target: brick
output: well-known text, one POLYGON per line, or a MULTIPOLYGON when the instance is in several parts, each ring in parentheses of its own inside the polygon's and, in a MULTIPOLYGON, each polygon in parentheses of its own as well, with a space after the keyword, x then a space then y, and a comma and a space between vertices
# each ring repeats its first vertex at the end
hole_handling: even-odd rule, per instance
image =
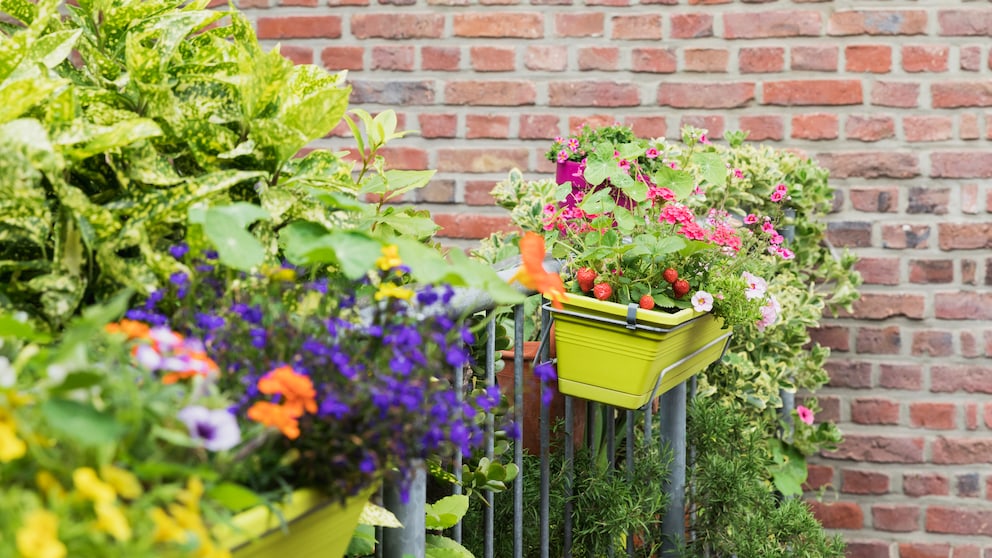
POLYGON ((605 19, 604 13, 599 12, 593 13, 561 13, 555 14, 554 26, 556 35, 560 37, 600 37, 604 35, 605 19))
POLYGON ((851 404, 851 421, 857 424, 899 424, 900 406, 898 402, 890 399, 878 397, 867 397, 854 399, 851 404))
POLYGON ((509 137, 510 121, 510 117, 506 115, 495 115, 469 114, 465 116, 466 128, 466 138, 471 139, 489 138, 500 139, 505 139, 509 137))
POLYGON ((763 104, 792 106, 815 105, 846 105, 862 103, 862 86, 859 80, 839 80, 796 80, 774 81, 765 82, 763 86, 763 104))
POLYGON ((519 135, 520 139, 552 139, 558 135, 560 131, 560 116, 549 114, 525 114, 520 116, 519 127, 519 135))
POLYGON ((410 105, 433 105, 435 100, 434 82, 426 80, 416 81, 401 81, 397 80, 381 81, 351 80, 352 92, 350 101, 354 104, 410 105))
POLYGON ((490 206, 495 204, 495 200, 490 193, 495 186, 495 182, 490 180, 483 181, 475 180, 470 180, 465 182, 464 191, 464 200, 466 205, 479 206, 490 206))
POLYGON ((392 169, 417 170, 426 170, 428 167, 428 155, 426 151, 420 148, 408 147, 398 147, 389 146, 380 149, 378 153, 384 157, 387 163, 386 167, 392 169))
POLYGON ((965 535, 979 535, 992 536, 992 510, 982 509, 974 509, 931 505, 926 512, 926 531, 933 533, 939 533, 965 535))
POLYGON ((303 64, 312 64, 314 60, 314 53, 312 48, 303 46, 291 45, 282 45, 280 48, 280 54, 286 58, 290 59, 293 63, 298 65, 303 64))
POLYGON ((281 16, 279 17, 259 17, 257 25, 257 34, 259 39, 278 39, 341 38, 342 23, 340 16, 281 16))
POLYGON ((483 13, 463 13, 453 15, 453 36, 458 37, 501 38, 519 38, 532 39, 544 37, 544 22, 542 14, 530 12, 524 13, 512 13, 504 12, 492 13, 487 12, 483 13))
POLYGON ((641 104, 638 85, 631 83, 627 83, 584 80, 586 81, 552 82, 548 84, 549 106, 582 107, 613 107, 636 106, 641 104))
POLYGON ((828 385, 832 387, 839 387, 861 389, 872 388, 871 369, 871 364, 863 361, 854 361, 831 359, 825 363, 824 367, 829 376, 829 380, 828 385))
POLYGON ((889 558, 891 542, 882 541, 872 541, 850 540, 846 542, 845 554, 846 558, 889 558))
POLYGON ((902 67, 907 72, 944 72, 948 70, 948 64, 950 48, 946 45, 906 45, 901 48, 902 67))
POLYGON ((927 33, 927 13, 923 10, 876 10, 855 10, 835 11, 831 16, 827 25, 827 34, 836 36, 855 35, 921 35, 927 33))
POLYGON ((698 72, 719 73, 727 71, 729 56, 729 52, 725 49, 684 49, 684 66, 683 70, 689 72, 698 72))
POLYGON ((697 13, 691 13, 689 14, 674 14, 670 16, 672 38, 677 39, 686 39, 710 37, 713 36, 713 15, 697 13))
POLYGON ((525 55, 525 66, 528 70, 537 71, 544 71, 559 72, 567 69, 568 59, 568 47, 561 45, 533 45, 527 47, 525 55))
POLYGON ((980 547, 972 545, 959 545, 954 547, 952 553, 953 558, 982 558, 982 550, 980 547))
POLYGON ((900 543, 898 548, 900 558, 949 558, 951 549, 950 545, 945 543, 900 543))
POLYGON ((815 424, 822 424, 828 422, 839 422, 841 419, 841 402, 839 398, 834 396, 820 395, 814 404, 819 405, 820 409, 816 414, 814 421, 815 424))
POLYGON ((850 332, 848 328, 843 326, 837 326, 821 325, 816 328, 811 328, 808 330, 813 342, 817 343, 822 346, 829 348, 833 351, 837 351, 846 352, 850 350, 850 332))
POLYGON ((920 507, 911 505, 881 504, 872 505, 872 523, 874 528, 881 531, 900 532, 910 532, 919 530, 920 507))
POLYGON ((837 46, 794 46, 790 48, 791 58, 791 62, 790 69, 797 71, 815 71, 834 72, 838 70, 839 50, 837 46))
POLYGON ((916 83, 886 82, 882 81, 874 81, 872 84, 870 103, 874 105, 898 108, 912 108, 917 106, 919 101, 920 85, 916 83))
POLYGON ((922 463, 924 454, 924 441, 923 437, 877 436, 847 433, 844 439, 836 450, 823 453, 826 458, 882 463, 922 463))
POLYGON ((831 178, 848 178, 852 177, 871 178, 887 177, 892 178, 911 178, 919 175, 919 162, 915 154, 890 151, 884 152, 860 152, 844 152, 822 153, 816 155, 817 161, 830 170, 831 178))
POLYGON ((619 70, 619 57, 620 53, 619 48, 608 46, 593 46, 591 47, 580 47, 577 54, 578 58, 578 66, 581 71, 593 70, 614 71, 619 70))
POLYGON ((959 392, 992 394, 992 367, 986 367, 975 365, 936 365, 931 366, 931 392, 959 392))
POLYGON ((372 60, 371 69, 378 70, 411 71, 414 69, 415 47, 404 45, 402 46, 390 45, 372 47, 372 60))
POLYGON ((456 114, 420 114, 418 117, 421 135, 425 138, 452 138, 456 136, 458 119, 456 114))
POLYGON ((615 124, 617 120, 613 114, 594 114, 586 116, 570 116, 568 122, 568 130, 577 133, 587 124, 593 128, 603 127, 615 124))
POLYGON ((362 70, 364 66, 363 58, 364 54, 364 48, 356 46, 342 46, 340 47, 328 47, 323 49, 321 53, 321 61, 324 67, 330 70, 362 70))
POLYGON ((913 187, 909 191, 906 213, 911 214, 929 214, 942 215, 947 213, 950 200, 950 188, 942 188, 913 187))
POLYGON ((432 180, 428 185, 421 189, 417 190, 417 201, 423 203, 450 204, 455 202, 455 180, 432 180))
POLYGON ((852 207, 858 211, 882 213, 896 212, 898 209, 898 201, 899 189, 892 187, 886 187, 884 188, 852 188, 848 191, 852 207))
POLYGON ((942 116, 934 116, 925 115, 921 116, 905 116, 903 119, 903 129, 906 141, 911 142, 921 142, 944 141, 952 138, 953 128, 953 123, 950 117, 942 116))
POLYGON ((667 132, 667 122, 665 116, 639 116, 635 117, 629 117, 625 119, 625 124, 631 127, 636 136, 644 138, 657 138, 664 137, 667 132))
POLYGON ((636 72, 659 73, 674 73, 677 69, 677 57, 674 50, 669 48, 646 47, 633 49, 631 53, 631 71, 636 72))
POLYGON ((982 46, 970 45, 968 46, 961 46, 959 52, 959 57, 960 69, 967 71, 977 72, 981 69, 982 59, 982 46))
POLYGON ((785 48, 781 47, 753 47, 751 48, 741 48, 738 54, 738 63, 740 72, 745 74, 752 73, 769 73, 780 72, 784 69, 785 63, 785 48))
POLYGON ((680 118, 679 129, 689 126, 701 129, 706 131, 706 134, 709 139, 718 139, 722 138, 725 124, 724 117, 717 115, 691 115, 685 115, 680 118))
POLYGON ((992 178, 992 153, 980 152, 938 152, 931 154, 931 176, 937 178, 992 178))
POLYGON ((662 20, 660 15, 632 15, 612 16, 611 21, 612 29, 611 38, 615 40, 660 40, 662 37, 662 20))
POLYGON ((478 72, 494 72, 513 71, 515 67, 516 50, 512 47, 501 47, 479 46, 470 48, 470 57, 472 68, 478 72))
POLYGON ((969 464, 992 463, 992 439, 951 438, 939 437, 932 443, 932 462, 936 464, 969 464))
MULTIPOLYGON (((859 272, 865 284, 884 285, 898 285, 900 282, 900 266, 898 258, 884 258, 862 257, 855 264, 854 269, 859 272)), ((886 203, 891 203, 895 206, 895 202, 886 201, 886 203)))
POLYGON ((741 115, 738 120, 740 130, 748 132, 748 140, 757 141, 762 141, 771 140, 778 141, 784 139, 784 125, 782 116, 772 115, 757 115, 745 116, 741 115))
POLYGON ((726 108, 737 108, 749 105, 754 99, 754 83, 746 82, 711 83, 688 83, 664 82, 659 86, 657 101, 659 105, 670 106, 676 108, 703 108, 707 109, 726 108))
POLYGON ((448 71, 458 71, 460 66, 461 56, 461 49, 457 47, 440 47, 426 46, 421 48, 421 65, 423 70, 448 71))
POLYGON ((522 148, 503 149, 461 148, 450 148, 437 150, 438 172, 463 172, 480 173, 505 172, 514 168, 525 169, 529 168, 529 150, 522 148))
POLYGON ((833 478, 833 468, 829 466, 807 463, 807 478, 802 489, 809 491, 820 490, 818 489, 832 486, 833 478))
POLYGON ((445 103, 451 105, 521 106, 536 104, 536 87, 534 83, 529 81, 452 81, 445 84, 445 103))
POLYGON ((847 117, 845 128, 845 134, 848 139, 853 139, 868 142, 873 142, 895 137, 895 124, 894 119, 890 116, 858 115, 851 115, 847 117))
POLYGON ((359 13, 351 16, 350 25, 351 32, 354 37, 359 39, 378 38, 392 39, 441 38, 444 31, 444 16, 440 14, 416 14, 391 12, 386 14, 373 14, 359 13))
POLYGON ((908 261, 909 269, 909 279, 910 283, 921 284, 929 284, 952 283, 954 276, 954 262, 951 260, 927 260, 913 259, 908 261))
POLYGON ((955 476, 956 496, 964 498, 974 498, 980 496, 981 491, 980 478, 978 473, 966 473, 955 476))
POLYGON ((899 354, 901 347, 901 333, 898 326, 891 326, 883 328, 862 327, 857 330, 856 339, 856 351, 860 353, 871 354, 899 354))
POLYGON ((992 246, 992 225, 985 223, 940 223, 937 230, 940 235, 940 247, 945 250, 970 249, 980 249, 992 246))
POLYGON ((858 470, 844 469, 841 474, 841 493, 868 495, 878 495, 889 493, 890 480, 887 474, 879 472, 858 470))
POLYGON ((925 249, 929 248, 929 239, 932 231, 930 227, 925 225, 893 224, 891 225, 884 225, 882 229, 882 247, 889 249, 925 249))
POLYGON ((912 319, 920 319, 924 318, 925 298, 923 294, 895 293, 876 293, 864 292, 859 299, 852 304, 853 316, 861 320, 883 320, 898 316, 902 316, 912 319))
POLYGON ((950 483, 948 478, 938 473, 928 472, 929 473, 909 474, 904 474, 902 484, 904 493, 908 496, 915 497, 948 495, 950 492, 950 483))
POLYGON ((765 11, 763 12, 749 12, 729 13, 723 14, 724 34, 725 39, 759 39, 781 37, 791 37, 804 36, 817 37, 821 35, 823 23, 820 13, 813 11, 765 11))
POLYGON ((920 390, 923 384, 922 375, 922 367, 917 364, 889 364, 883 363, 879 365, 879 386, 888 389, 911 390, 920 390))
POLYGON ((931 84, 932 107, 937 108, 985 107, 992 106, 992 80, 987 81, 973 81, 939 82, 931 84))
POLYGON ((488 236, 492 233, 510 231, 514 230, 511 219, 507 216, 493 215, 453 214, 435 213, 431 217, 441 228, 437 235, 443 237, 461 239, 480 239, 488 236))
POLYGON ((943 36, 987 36, 992 33, 992 13, 985 9, 973 10, 939 10, 938 17, 939 34, 943 36))
POLYGON ((890 72, 892 60, 891 47, 884 45, 853 45, 845 47, 845 69, 849 72, 886 73, 890 72))
POLYGON ((815 517, 825 528, 832 529, 861 529, 864 525, 864 520, 863 513, 860 506, 854 502, 829 502, 807 501, 807 504, 815 517))
POLYGON ((917 428, 925 428, 933 430, 950 430, 956 428, 957 404, 949 403, 925 402, 915 402, 910 404, 910 425, 917 428))
POLYGON ((959 114, 959 137, 964 140, 975 140, 980 138, 978 116, 979 115, 970 113, 959 114))
POLYGON ((843 247, 868 247, 872 245, 872 225, 868 222, 843 221, 841 222, 831 222, 827 224, 827 238, 833 245, 843 247))

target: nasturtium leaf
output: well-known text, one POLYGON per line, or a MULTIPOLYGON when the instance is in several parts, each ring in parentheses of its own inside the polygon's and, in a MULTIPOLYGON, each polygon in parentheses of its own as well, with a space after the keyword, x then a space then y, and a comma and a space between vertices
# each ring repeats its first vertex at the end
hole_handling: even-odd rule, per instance
POLYGON ((375 528, 371 525, 359 523, 352 535, 352 537, 345 552, 345 556, 349 557, 356 556, 370 556, 374 554, 376 541, 375 536, 375 528))
POLYGON ((436 535, 427 535, 426 539, 425 558, 474 558, 472 554, 460 544, 449 538, 436 535))
POLYGON ((725 184, 728 172, 724 159, 717 153, 695 153, 692 157, 692 162, 700 169, 703 178, 709 185, 720 186, 725 184))
POLYGON ((692 175, 685 171, 672 169, 666 166, 662 166, 650 176, 651 180, 659 187, 669 188, 674 194, 677 201, 681 201, 687 198, 693 191, 695 186, 692 175))
POLYGON ((112 415, 99 411, 90 404, 71 400, 51 398, 41 403, 42 415, 50 427, 63 437, 85 446, 93 447, 114 443, 127 430, 112 415))
POLYGON ((221 504, 233 512, 241 511, 254 506, 264 504, 264 499, 254 492, 246 487, 242 485, 230 482, 223 482, 209 488, 206 493, 212 500, 221 504))

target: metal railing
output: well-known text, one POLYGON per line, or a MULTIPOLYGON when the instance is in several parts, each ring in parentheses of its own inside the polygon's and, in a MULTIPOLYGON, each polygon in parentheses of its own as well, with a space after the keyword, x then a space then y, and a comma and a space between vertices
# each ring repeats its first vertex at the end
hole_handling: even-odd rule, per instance
MULTIPOLYGON (((590 403, 593 417, 600 412, 612 418, 619 412, 626 412, 626 441, 633 441, 636 427, 643 427, 643 439, 670 449, 673 460, 664 488, 669 503, 661 525, 661 557, 675 556, 685 534, 686 434, 686 400, 694 388, 685 382, 655 398, 638 411, 620 410, 611 406, 590 403)), ((539 529, 540 541, 539 558, 551 558, 550 507, 550 477, 551 420, 548 406, 542 404, 539 423, 540 488, 538 525, 524 525, 524 483, 525 463, 522 443, 513 444, 513 461, 520 472, 507 491, 500 493, 487 492, 484 497, 491 502, 496 498, 513 498, 513 558, 525 558, 524 529, 539 529)), ((409 490, 409 497, 404 504, 394 487, 384 488, 384 503, 406 527, 400 529, 383 529, 376 555, 385 558, 425 557, 425 532, 426 476, 421 470, 409 490)), ((564 558, 573 556, 572 488, 575 477, 575 436, 586 434, 575 432, 575 398, 564 395, 564 491, 561 540, 557 541, 564 558)), ((518 305, 512 308, 514 329, 513 390, 513 414, 522 438, 524 427, 524 306, 518 305)), ((484 379, 487 386, 495 385, 496 327, 493 313, 499 311, 482 294, 472 293, 463 298, 458 305, 479 310, 486 316, 484 379)), ((507 535, 504 530, 497 533, 493 506, 484 506, 482 555, 475 558, 512 558, 495 554, 494 537, 507 535)), ((537 362, 548 362, 551 314, 544 308, 541 314, 541 340, 537 362)), ((606 452, 612 465, 618 452, 614 420, 605 420, 606 452)), ((493 459, 495 439, 494 418, 490 413, 485 421, 486 435, 483 450, 486 457, 493 459)), ((635 555, 634 533, 627 533, 625 549, 609 548, 608 557, 621 553, 631 557, 635 555)), ((636 466, 633 450, 625 452, 625 463, 628 476, 636 466)), ((461 481, 462 458, 455 458, 453 474, 461 481)), ((451 529, 451 537, 462 542, 463 532, 460 524, 451 529)), ((464 379, 460 369, 453 380, 461 386, 464 379)), ((461 487, 456 484, 453 493, 461 493, 461 487)), ((551 389, 542 384, 541 390, 551 389)))

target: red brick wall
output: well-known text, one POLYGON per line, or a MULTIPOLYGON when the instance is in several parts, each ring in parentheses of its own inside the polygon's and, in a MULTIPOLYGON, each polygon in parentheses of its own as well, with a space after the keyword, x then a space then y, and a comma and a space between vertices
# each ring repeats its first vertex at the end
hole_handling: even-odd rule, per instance
MULTIPOLYGON (((422 131, 389 154, 395 165, 439 169, 435 183, 413 200, 430 208, 452 242, 462 245, 508 223, 505 212, 493 206, 487 190, 513 166, 537 175, 552 171, 542 156, 549 139, 587 121, 631 123, 643 136, 673 135, 686 123, 709 128, 711 138, 737 128, 750 130, 752 139, 807 152, 831 169, 838 209, 829 217, 831 241, 857 251, 866 284, 852 315, 830 320, 815 336, 834 350, 831 385, 823 393, 824 414, 840 421, 848 442, 812 466, 811 483, 838 489, 814 507, 827 526, 838 529, 850 543, 850 556, 992 558, 992 324, 992 220, 992 149, 992 51, 992 9, 987 1, 947 0, 378 0, 253 0, 240 2, 266 40, 283 42, 285 52, 297 60, 350 71, 354 104, 372 110, 397 108, 404 126, 422 131)), ((327 145, 346 145, 333 137, 327 145)))

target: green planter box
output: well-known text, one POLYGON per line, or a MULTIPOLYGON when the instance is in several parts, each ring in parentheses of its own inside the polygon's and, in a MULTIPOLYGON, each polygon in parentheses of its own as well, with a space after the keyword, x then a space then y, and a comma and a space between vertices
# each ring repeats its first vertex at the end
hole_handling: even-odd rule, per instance
POLYGON ((233 525, 220 526, 216 533, 221 542, 231 550, 233 558, 339 558, 343 556, 358 522, 359 516, 374 489, 368 490, 346 501, 344 505, 328 499, 318 491, 306 489, 294 491, 286 502, 277 506, 278 512, 265 506, 255 507, 238 514, 232 520, 233 525))
POLYGON ((568 294, 561 310, 547 306, 554 318, 554 332, 557 349, 558 388, 561 393, 628 409, 636 409, 697 373, 711 363, 721 358, 729 342, 733 330, 723 327, 722 320, 690 308, 674 313, 651 311, 638 308, 632 311, 627 306, 568 294))

